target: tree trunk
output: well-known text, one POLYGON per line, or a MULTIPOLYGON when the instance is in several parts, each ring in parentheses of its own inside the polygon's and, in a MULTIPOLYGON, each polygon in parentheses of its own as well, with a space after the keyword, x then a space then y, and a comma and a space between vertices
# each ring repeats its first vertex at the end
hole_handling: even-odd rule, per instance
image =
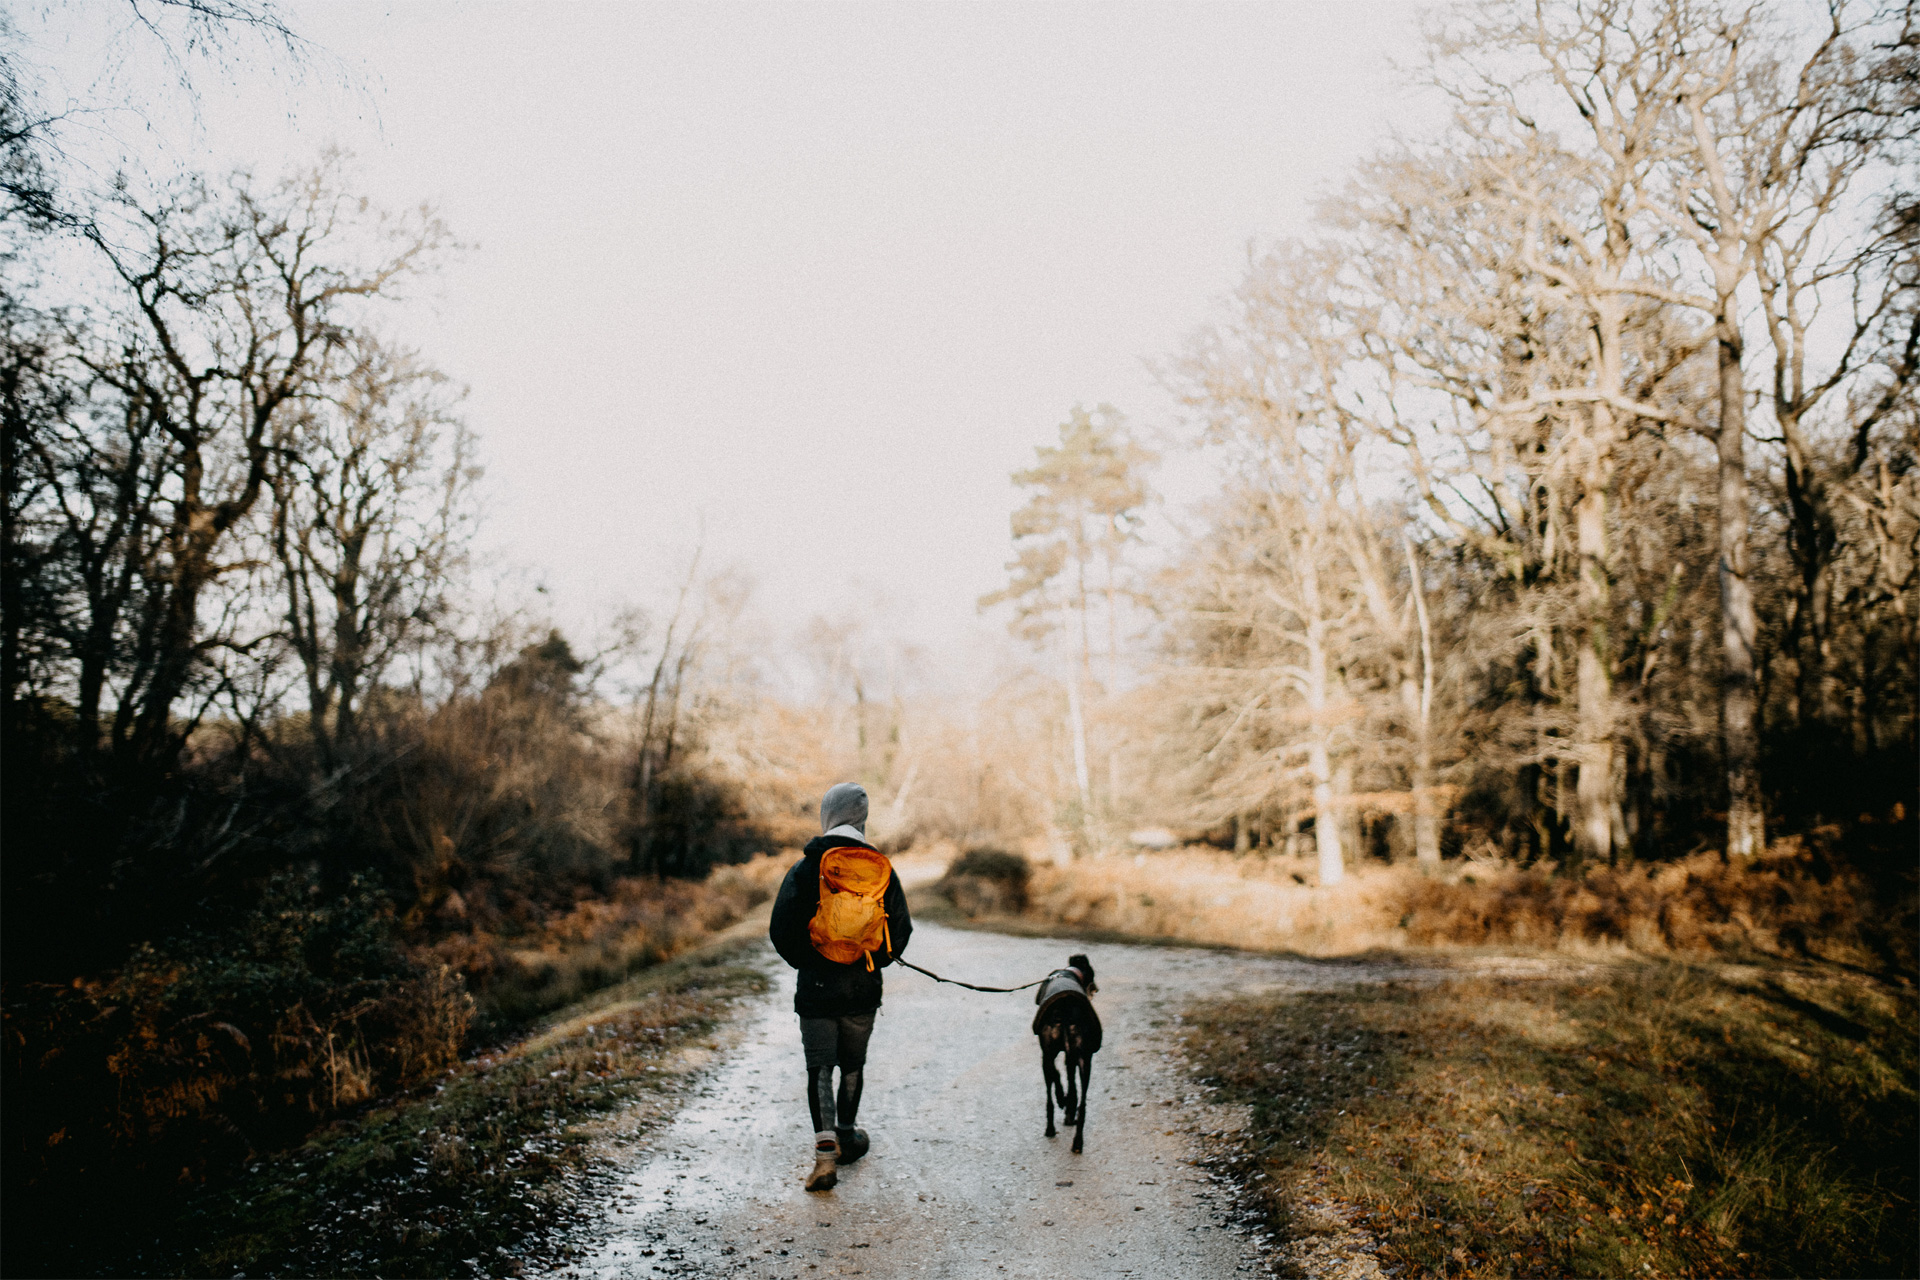
POLYGON ((1358 808, 1349 803, 1349 799, 1354 793, 1353 778, 1354 772, 1351 754, 1341 758, 1334 768, 1332 785, 1343 856, 1350 851, 1357 860, 1369 855, 1362 816, 1358 808))
POLYGON ((1433 655, 1430 625, 1419 568, 1410 540, 1405 546, 1410 574, 1410 584, 1419 634, 1422 676, 1419 691, 1415 692, 1411 679, 1403 682, 1403 693, 1413 714, 1414 728, 1414 756, 1412 774, 1414 806, 1414 836, 1417 862, 1436 867, 1441 861, 1439 804, 1435 794, 1432 759, 1431 709, 1433 692, 1433 655))
POLYGON ((1117 688, 1117 617, 1116 594, 1114 579, 1114 555, 1110 552, 1106 559, 1105 587, 1104 591, 1107 617, 1108 643, 1106 670, 1106 694, 1111 697, 1117 688))
POLYGON ((163 769, 173 762, 183 744, 174 734, 171 712, 190 682, 194 665, 199 595, 212 574, 210 561, 214 540, 204 509, 198 510, 187 524, 186 534, 175 543, 176 560, 164 594, 153 671, 134 720, 131 747, 134 762, 163 769))
POLYGON ((1424 864, 1436 864, 1440 861, 1439 824, 1433 792, 1433 778, 1430 734, 1418 684, 1411 679, 1402 679, 1401 694, 1411 723, 1413 755, 1409 776, 1412 805, 1412 827, 1417 860, 1424 864))
POLYGON ((1748 483, 1744 457, 1745 413, 1741 337, 1732 310, 1733 298, 1726 297, 1718 326, 1719 411, 1718 562, 1723 644, 1722 707, 1723 748, 1728 784, 1727 855, 1747 858, 1765 851, 1764 812, 1760 781, 1755 664, 1757 625, 1750 580, 1748 483))
POLYGON ((114 625, 118 617, 117 604, 110 604, 97 592, 93 592, 94 607, 80 648, 77 684, 77 741, 82 749, 90 753, 98 749, 101 741, 101 710, 108 665, 111 658, 114 625))
MULTIPOLYGON (((1573 835, 1575 858, 1584 864, 1610 861, 1612 852, 1613 758, 1609 622, 1610 596, 1606 551, 1604 474, 1597 462, 1588 468, 1582 495, 1575 510, 1580 572, 1579 598, 1586 635, 1577 655, 1577 747, 1578 768, 1573 835)), ((1606 437, 1605 422, 1597 420, 1595 434, 1606 437)), ((1604 409, 1594 415, 1604 421, 1604 409)))
POLYGON ((1086 733, 1082 701, 1080 669, 1076 666, 1067 679, 1068 708, 1077 790, 1080 807, 1080 824, 1083 829, 1091 814, 1090 781, 1086 733))
POLYGON ((1550 779, 1543 777, 1543 789, 1550 784, 1551 796, 1547 803, 1553 814, 1556 839, 1564 844, 1566 832, 1570 826, 1573 788, 1572 784, 1573 768, 1570 759, 1565 755, 1557 755, 1554 760, 1550 779))
POLYGON ((1084 833, 1093 816, 1089 760, 1084 705, 1084 691, 1090 668, 1089 606, 1086 573, 1090 549, 1076 536, 1075 557, 1078 610, 1079 651, 1069 679, 1069 712, 1072 732, 1076 783, 1080 809, 1079 828, 1084 833))
POLYGON ((317 677, 317 663, 308 667, 308 732, 324 768, 331 770, 335 763, 334 740, 328 726, 332 697, 317 677))
POLYGON ((340 567, 333 584, 335 618, 330 680, 334 690, 333 731, 335 740, 349 749, 357 736, 357 699, 361 677, 366 664, 365 646, 362 641, 363 605, 360 596, 360 560, 364 547, 365 531, 356 531, 356 535, 344 541, 340 567))
POLYGON ((1851 735, 1855 756, 1870 757, 1878 750, 1873 718, 1878 696, 1877 683, 1878 672, 1874 658, 1873 630, 1870 616, 1861 620, 1860 671, 1859 685, 1851 701, 1851 735))
POLYGON ((1832 565, 1830 557, 1819 565, 1809 588, 1809 628, 1813 650, 1812 661, 1816 675, 1810 713, 1826 730, 1831 731, 1842 717, 1840 686, 1836 664, 1832 615, 1832 565))
POLYGON ((20 640, 24 625, 22 599, 23 566, 18 562, 21 545, 15 503, 23 491, 18 463, 24 449, 25 413, 18 411, 21 362, 7 361, 0 382, 0 576, 0 711, 10 720, 26 679, 20 640))
POLYGON ((1416 739, 1413 778, 1415 795, 1414 832, 1417 861, 1423 865, 1438 866, 1441 860, 1441 821, 1435 790, 1432 765, 1430 736, 1424 732, 1416 739))
POLYGON ((1322 734, 1317 732, 1309 747, 1309 767, 1313 783, 1312 793, 1316 810, 1315 829, 1320 885, 1327 886, 1340 883, 1344 877, 1344 861, 1337 815, 1337 803, 1330 760, 1322 734))
POLYGON ((866 704, 863 681, 856 670, 853 682, 855 701, 855 719, 858 773, 864 785, 872 774, 868 764, 868 739, 866 714, 866 704))
POLYGON ((1833 732, 1842 714, 1833 662, 1831 607, 1831 573, 1838 537, 1824 481, 1815 469, 1812 450, 1804 435, 1798 410, 1776 407, 1776 416, 1785 445, 1785 479, 1788 514, 1788 550, 1798 572, 1799 599, 1793 614, 1792 651, 1796 660, 1795 701, 1795 727, 1804 731, 1811 727, 1823 735, 1833 732))
MULTIPOLYGON (((1311 720, 1308 759, 1315 810, 1315 831, 1320 885, 1327 886, 1340 883, 1344 876, 1344 861, 1340 825, 1340 802, 1329 747, 1327 657, 1322 635, 1324 624, 1316 620, 1307 627, 1307 661, 1308 679, 1305 699, 1311 720)), ((1316 583, 1310 604, 1318 606, 1316 583)))

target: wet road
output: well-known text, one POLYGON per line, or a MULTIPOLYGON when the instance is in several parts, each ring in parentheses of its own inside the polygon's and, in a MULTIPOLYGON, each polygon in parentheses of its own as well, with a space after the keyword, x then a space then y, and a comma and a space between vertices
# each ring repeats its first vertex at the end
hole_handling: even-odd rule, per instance
POLYGON ((1231 1277, 1258 1265, 1245 1239, 1225 1228, 1210 1205, 1191 1133, 1223 1124, 1187 1080, 1173 1048, 1172 1013, 1191 997, 1230 992, 1346 985, 1381 971, 1215 952, 1086 944, 961 931, 928 923, 917 926, 909 957, 935 972, 984 985, 1021 984, 1065 963, 1068 953, 1087 948, 1097 968, 1106 1047, 1095 1059, 1084 1155, 1070 1153, 1071 1131, 1047 1140, 1031 996, 973 993, 896 968, 888 973, 885 1002, 874 1032, 859 1123, 873 1136, 871 1153, 843 1171, 833 1192, 806 1193, 810 1135, 790 973, 767 947, 764 959, 777 984, 761 1004, 743 1013, 739 1036, 672 1124, 657 1135, 608 1199, 607 1214, 560 1276, 941 1277, 1231 1277))

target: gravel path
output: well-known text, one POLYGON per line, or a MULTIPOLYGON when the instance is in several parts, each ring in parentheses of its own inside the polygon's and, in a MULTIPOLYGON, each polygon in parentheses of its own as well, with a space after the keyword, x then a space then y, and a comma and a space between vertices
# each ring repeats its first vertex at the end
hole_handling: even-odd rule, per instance
POLYGON ((559 1276, 940 1277, 1228 1277, 1264 1269, 1249 1239, 1230 1229, 1201 1169, 1194 1134, 1235 1124, 1197 1096, 1172 1048, 1171 1014, 1193 996, 1321 988, 1409 973, 1396 965, 1329 964, 1198 950, 1077 943, 964 931, 927 923, 917 926, 909 955, 921 966, 982 985, 1015 985, 1064 964, 1069 952, 1086 949, 1097 966, 1106 1046, 1095 1060, 1084 1155, 1070 1153, 1071 1132, 1047 1140, 1031 996, 975 993, 894 968, 873 1039, 859 1124, 872 1134, 872 1150, 827 1193, 806 1193, 810 1138, 790 972, 766 948, 764 960, 777 982, 763 1004, 744 1012, 738 1036, 677 1118, 625 1172, 596 1228, 574 1242, 585 1249, 559 1276))

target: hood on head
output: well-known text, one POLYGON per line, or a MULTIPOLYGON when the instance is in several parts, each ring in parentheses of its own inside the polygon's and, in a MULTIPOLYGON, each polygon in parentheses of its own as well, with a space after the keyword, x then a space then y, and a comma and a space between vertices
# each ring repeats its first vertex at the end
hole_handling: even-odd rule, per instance
POLYGON ((830 788, 822 801, 820 815, 821 831, 826 832, 841 826, 849 826, 863 834, 869 811, 868 794, 859 783, 840 783, 830 788))

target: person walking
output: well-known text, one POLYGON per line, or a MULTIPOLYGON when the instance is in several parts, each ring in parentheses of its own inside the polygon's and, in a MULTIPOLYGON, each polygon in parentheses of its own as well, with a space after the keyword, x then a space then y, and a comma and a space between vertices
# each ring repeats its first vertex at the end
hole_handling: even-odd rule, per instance
POLYGON ((837 1167, 857 1160, 869 1149, 868 1133, 855 1127, 869 1040, 882 999, 882 970, 905 950, 913 928, 898 874, 864 835, 869 807, 867 792, 857 783, 840 783, 825 793, 820 812, 822 834, 809 842, 781 885, 770 916, 769 937, 781 957, 798 972, 795 999, 807 1074, 807 1094, 814 1135, 814 1167, 804 1183, 808 1191, 831 1189, 837 1183, 837 1167))

